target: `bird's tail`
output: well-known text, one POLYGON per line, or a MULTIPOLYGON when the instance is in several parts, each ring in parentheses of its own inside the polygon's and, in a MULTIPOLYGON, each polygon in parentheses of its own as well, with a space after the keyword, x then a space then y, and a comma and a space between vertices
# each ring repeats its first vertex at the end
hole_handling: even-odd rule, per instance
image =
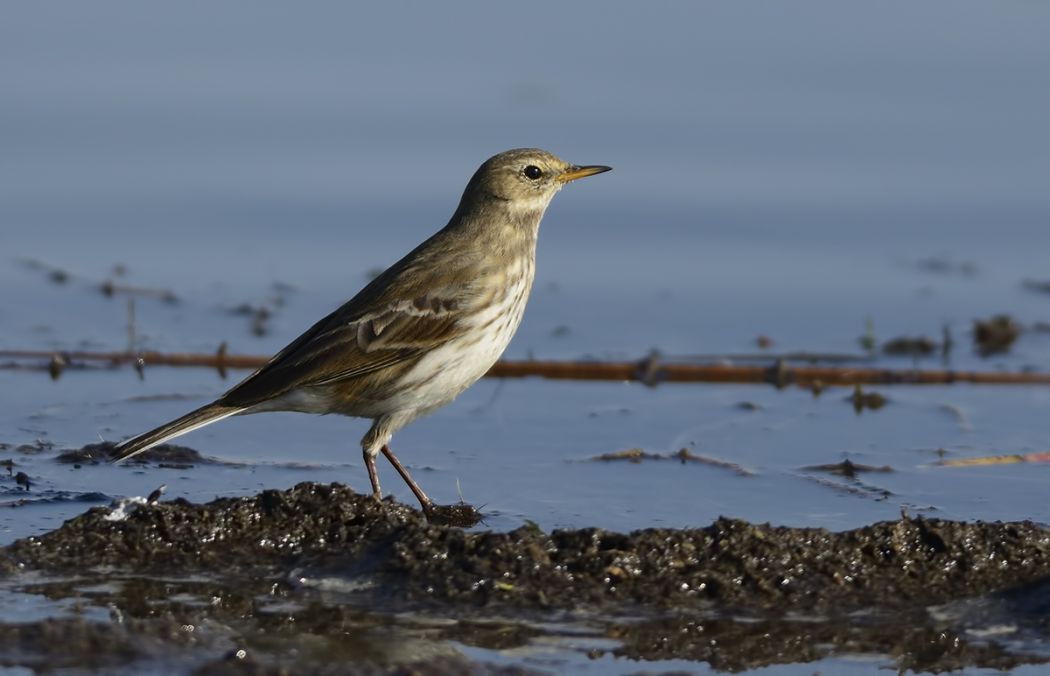
POLYGON ((244 407, 225 406, 215 403, 211 403, 193 411, 177 419, 150 431, 124 441, 116 445, 111 462, 118 462, 129 458, 148 449, 189 432, 217 421, 244 411, 244 407))

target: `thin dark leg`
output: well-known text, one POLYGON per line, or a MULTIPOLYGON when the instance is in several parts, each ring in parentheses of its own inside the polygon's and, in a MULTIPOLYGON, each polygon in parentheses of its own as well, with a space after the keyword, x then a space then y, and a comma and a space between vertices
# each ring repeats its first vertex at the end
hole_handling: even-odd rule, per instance
POLYGON ((429 513, 433 507, 433 503, 416 482, 412 478, 406 469, 394 454, 387 444, 382 446, 382 452, 394 467, 406 483, 420 503, 425 513, 429 513))
POLYGON ((373 497, 377 500, 381 500, 382 495, 375 460, 375 456, 366 449, 363 452, 364 462, 369 475, 370 480, 373 491, 373 497))

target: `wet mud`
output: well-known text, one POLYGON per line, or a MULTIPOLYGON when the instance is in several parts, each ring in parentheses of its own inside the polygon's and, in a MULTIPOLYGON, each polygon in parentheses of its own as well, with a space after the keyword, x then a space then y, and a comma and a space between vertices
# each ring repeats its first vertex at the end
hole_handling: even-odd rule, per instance
POLYGON ((1050 593, 1050 531, 1034 523, 971 523, 908 517, 843 532, 758 525, 725 517, 698 529, 649 529, 624 534, 596 529, 544 531, 528 526, 509 532, 469 531, 431 523, 417 510, 388 500, 380 503, 340 485, 307 484, 196 505, 181 499, 153 502, 137 500, 91 509, 43 536, 18 540, 0 551, 0 589, 76 604, 72 616, 0 626, 0 664, 60 670, 71 660, 89 668, 176 662, 188 673, 441 673, 469 670, 479 673, 528 673, 466 657, 459 645, 501 652, 570 636, 581 660, 692 660, 729 672, 776 663, 807 662, 841 654, 875 654, 903 669, 940 670, 974 666, 998 668, 1050 659, 1018 649, 1018 636, 1000 644, 973 628, 989 620, 989 607, 1001 609, 1017 632, 1046 638, 1050 593), (60 643, 70 647, 57 656, 49 647, 60 643))

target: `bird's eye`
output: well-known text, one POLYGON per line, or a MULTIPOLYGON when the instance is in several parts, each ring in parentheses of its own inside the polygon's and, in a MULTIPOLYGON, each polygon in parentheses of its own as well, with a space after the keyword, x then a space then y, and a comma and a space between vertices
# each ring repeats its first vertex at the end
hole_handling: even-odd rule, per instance
POLYGON ((531 180, 536 180, 540 178, 543 174, 542 170, 538 167, 534 165, 529 165, 524 168, 523 172, 526 177, 531 180))

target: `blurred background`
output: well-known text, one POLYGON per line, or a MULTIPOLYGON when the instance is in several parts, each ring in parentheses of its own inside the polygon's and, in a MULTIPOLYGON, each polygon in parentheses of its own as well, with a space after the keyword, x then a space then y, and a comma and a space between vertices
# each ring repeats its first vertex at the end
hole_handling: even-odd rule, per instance
MULTIPOLYGON (((587 334, 589 350, 725 349, 761 330, 813 349, 854 336, 866 315, 908 300, 883 263, 940 257, 951 263, 979 262, 987 274, 1037 275, 1045 270, 1050 206, 1050 46, 1045 30, 1050 8, 1040 3, 799 3, 771 8, 763 3, 553 4, 501 7, 479 2, 444 6, 416 2, 363 10, 340 3, 181 3, 177 5, 101 2, 27 4, 7 12, 0 31, 2 249, 11 257, 26 257, 101 278, 118 262, 146 284, 255 288, 274 279, 330 295, 327 307, 352 294, 371 269, 384 267, 446 221, 469 175, 484 158, 512 146, 542 146, 575 162, 614 164, 616 172, 560 196, 542 236, 540 285, 556 282, 582 294, 609 295, 610 304, 572 303, 556 319, 567 324, 584 311, 624 320, 615 333, 587 334), (648 313, 644 303, 626 312, 622 302, 662 292, 679 300, 648 313), (874 295, 861 306, 845 303, 859 293, 874 295), (686 315, 719 313, 698 324, 686 315)), ((967 288, 962 298, 943 298, 936 321, 983 312, 981 291, 967 288)), ((106 317, 65 325, 81 337, 100 330, 106 317)), ((8 289, 26 278, 7 264, 3 280, 8 289)), ((530 320, 532 343, 550 327, 530 320)), ((7 330, 21 325, 6 302, 7 330)))
MULTIPOLYGON (((869 323, 878 339, 954 331, 953 367, 1050 369, 1047 334, 1027 333, 1008 354, 984 360, 968 347, 971 320, 1004 311, 1029 324, 1047 318, 1047 298, 1035 285, 1050 277, 1050 4, 951 1, 921 3, 390 3, 363 8, 342 2, 21 3, 4 10, 0 42, 0 347, 120 350, 128 346, 128 296, 98 293, 105 281, 162 292, 134 295, 135 346, 168 350, 271 354, 447 221, 469 176, 486 157, 511 147, 540 146, 576 163, 612 164, 616 171, 572 186, 557 197, 542 227, 536 289, 511 357, 638 359, 656 348, 669 357, 757 351, 756 338, 769 337, 772 351, 856 352, 869 323)), ((509 516, 496 527, 533 519, 547 525, 702 524, 719 513, 839 527, 897 514, 902 505, 936 507, 948 515, 1040 519, 1039 486, 1022 472, 943 485, 925 479, 921 469, 936 449, 973 454, 1041 449, 1046 395, 1037 390, 900 390, 886 411, 859 417, 840 398, 757 388, 637 386, 530 382, 482 383, 455 405, 399 435, 401 458, 425 471, 420 481, 441 501, 464 496, 509 516), (719 482, 717 470, 659 465, 626 471, 576 461, 635 446, 664 453, 689 445, 757 470, 784 501, 754 500, 756 483, 719 482), (879 502, 833 497, 803 481, 791 489, 798 466, 847 456, 909 470, 888 481, 897 498, 879 502)), ((39 374, 0 371, 0 429, 5 443, 71 446, 138 433, 219 394, 231 384, 212 373, 157 369, 140 382, 133 372, 67 374, 55 384, 39 374)), ((196 474, 172 490, 197 498, 320 477, 366 486, 356 447, 366 422, 279 416, 232 420, 183 439, 203 452, 256 464, 253 474, 212 484, 196 474), (291 461, 318 468, 313 474, 264 473, 260 466, 291 461)), ((39 482, 55 491, 149 492, 158 479, 101 467, 58 477, 41 464, 39 482)))

